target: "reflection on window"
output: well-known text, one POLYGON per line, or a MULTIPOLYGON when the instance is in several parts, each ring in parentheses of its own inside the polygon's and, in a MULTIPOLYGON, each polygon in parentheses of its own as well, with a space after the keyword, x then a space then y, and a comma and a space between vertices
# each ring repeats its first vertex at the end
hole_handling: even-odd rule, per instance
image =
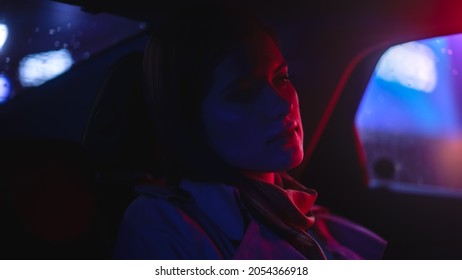
POLYGON ((433 91, 436 85, 437 80, 436 65, 436 57, 432 49, 424 44, 415 42, 411 42, 390 48, 382 57, 377 66, 377 77, 390 82, 396 82, 405 87, 429 93, 433 91))
POLYGON ((38 86, 51 79, 67 71, 73 65, 73 60, 70 52, 65 49, 57 51, 52 51, 36 54, 29 55, 22 59, 19 65, 19 78, 20 82, 23 87, 29 87, 38 86))
POLYGON ((0 50, 1 50, 7 39, 8 35, 8 29, 6 25, 4 24, 0 24, 0 50))
POLYGON ((380 59, 369 83, 356 116, 356 127, 365 151, 371 187, 386 187, 396 190, 425 193, 453 194, 455 190, 462 192, 462 81, 460 76, 462 68, 462 34, 411 42, 395 46, 387 50, 380 59))
MULTIPOLYGON (((141 33, 145 31, 147 27, 145 23, 105 13, 91 13, 83 11, 80 7, 62 3, 57 1, 39 0, 23 1, 9 1, 0 14, 0 75, 10 77, 8 87, 8 98, 2 93, 0 103, 4 103, 22 93, 25 88, 38 86, 70 69, 74 65, 89 59, 109 47, 123 40, 141 33)), ((0 79, 0 86, 4 83, 0 79)))
POLYGON ((0 75, 0 104, 4 103, 5 102, 10 98, 11 92, 10 82, 8 78, 6 76, 2 75, 0 75))

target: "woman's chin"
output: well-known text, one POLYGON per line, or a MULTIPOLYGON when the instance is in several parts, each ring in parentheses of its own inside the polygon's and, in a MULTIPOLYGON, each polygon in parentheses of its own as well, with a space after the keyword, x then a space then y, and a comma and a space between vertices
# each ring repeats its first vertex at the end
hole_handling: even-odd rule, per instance
POLYGON ((302 151, 295 153, 292 157, 292 159, 289 167, 288 168, 288 169, 292 169, 295 168, 301 164, 303 160, 304 155, 303 151, 302 151))
POLYGON ((287 151, 279 155, 271 161, 274 165, 272 169, 276 172, 279 171, 287 171, 292 169, 295 168, 300 165, 303 159, 303 154, 304 156, 303 150, 296 149, 294 150, 292 149, 291 151, 287 151))

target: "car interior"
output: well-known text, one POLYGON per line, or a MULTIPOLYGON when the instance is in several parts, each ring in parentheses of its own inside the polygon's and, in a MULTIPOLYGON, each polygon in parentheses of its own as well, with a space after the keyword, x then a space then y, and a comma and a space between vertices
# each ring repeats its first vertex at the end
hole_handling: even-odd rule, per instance
MULTIPOLYGON (((457 94, 461 86, 462 38, 461 2, 454 0, 351 0, 300 1, 220 0, 225 5, 236 5, 254 13, 275 30, 283 53, 288 63, 292 81, 299 95, 305 138, 305 157, 301 165, 289 172, 305 185, 317 190, 319 204, 372 230, 388 241, 384 259, 462 259, 462 225, 457 222, 462 218, 462 117, 462 100, 457 94)), ((119 2, 104 0, 8 0, 0 3, 0 46, 0 113, 0 195, 3 222, 1 259, 110 259, 119 223, 125 209, 135 196, 134 185, 145 179, 162 180, 162 164, 159 160, 157 139, 142 98, 142 56, 149 37, 172 12, 200 1, 177 0, 149 2, 138 0, 119 2)))

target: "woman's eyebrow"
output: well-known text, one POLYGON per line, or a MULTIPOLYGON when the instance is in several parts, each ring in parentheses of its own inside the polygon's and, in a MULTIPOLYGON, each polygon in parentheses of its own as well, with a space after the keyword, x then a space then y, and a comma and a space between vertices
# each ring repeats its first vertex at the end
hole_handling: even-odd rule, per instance
POLYGON ((284 60, 279 66, 274 69, 273 73, 277 73, 284 69, 284 68, 288 68, 288 66, 286 62, 284 60))
MULTIPOLYGON (((252 81, 252 78, 246 75, 240 75, 229 82, 220 92, 226 92, 232 89, 241 83, 248 83, 252 81)), ((273 74, 276 74, 288 67, 287 63, 284 61, 283 61, 273 70, 273 74)))

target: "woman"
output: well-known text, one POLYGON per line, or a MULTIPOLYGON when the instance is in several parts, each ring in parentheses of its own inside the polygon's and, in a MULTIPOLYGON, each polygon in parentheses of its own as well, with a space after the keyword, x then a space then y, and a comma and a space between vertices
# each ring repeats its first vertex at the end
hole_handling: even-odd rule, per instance
POLYGON ((297 93, 290 81, 288 67, 270 30, 253 17, 235 10, 204 5, 182 11, 171 19, 159 33, 154 36, 146 48, 145 61, 146 99, 160 135, 165 165, 165 186, 144 184, 137 187, 140 196, 128 207, 121 225, 115 258, 124 259, 313 259, 339 258, 358 259, 363 258, 360 254, 340 244, 332 237, 325 224, 315 224, 312 207, 317 195, 315 191, 303 186, 288 175, 287 171, 299 165, 303 158, 303 133, 297 93))

